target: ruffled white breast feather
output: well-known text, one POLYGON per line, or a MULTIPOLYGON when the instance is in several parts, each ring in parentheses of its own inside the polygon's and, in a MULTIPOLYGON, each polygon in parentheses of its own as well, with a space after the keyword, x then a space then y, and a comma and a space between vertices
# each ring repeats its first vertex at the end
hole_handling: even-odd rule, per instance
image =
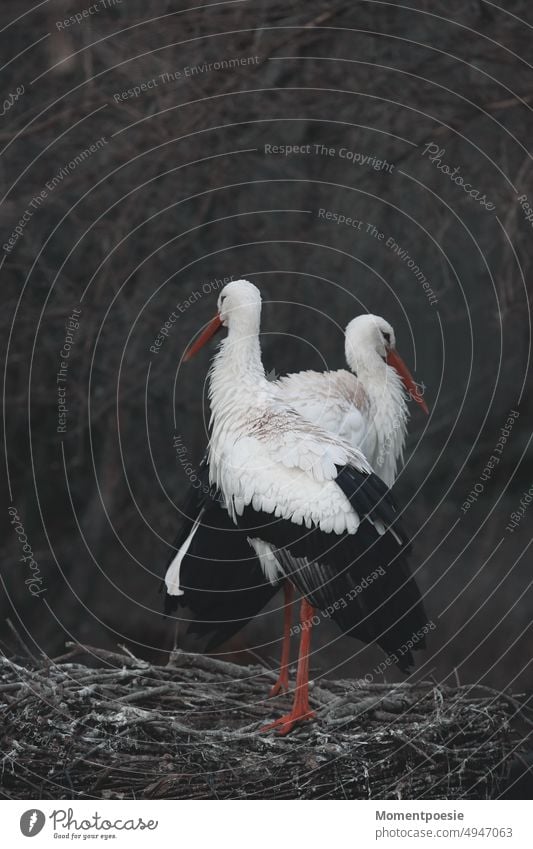
MULTIPOLYGON (((326 444, 324 454, 320 453, 316 440, 310 445, 291 446, 291 465, 287 451, 287 433, 278 453, 270 440, 268 446, 256 436, 236 434, 233 439, 225 438, 223 446, 218 450, 215 432, 210 452, 210 470, 212 480, 223 492, 230 514, 240 516, 249 504, 257 511, 262 511, 307 527, 318 526, 325 532, 355 533, 361 520, 335 481, 337 473, 335 462, 342 466, 351 461, 356 465, 357 458, 348 446, 344 449, 326 444)), ((370 471, 365 461, 364 470, 370 471)), ((363 470, 363 464, 359 462, 358 467, 363 470)))
POLYGON ((248 357, 223 342, 211 368, 209 392, 212 410, 212 429, 209 451, 210 481, 221 490, 229 513, 235 519, 248 506, 301 525, 320 527, 324 532, 355 533, 361 519, 335 481, 339 467, 350 465, 361 472, 369 474, 372 470, 361 451, 304 418, 288 404, 278 386, 265 380, 257 349, 250 352, 248 357), (239 367, 239 383, 235 379, 235 369, 239 367))
POLYGON ((305 371, 288 375, 279 379, 277 383, 283 398, 308 420, 343 439, 356 449, 361 450, 372 468, 390 488, 394 483, 399 462, 403 462, 403 448, 405 440, 408 415, 404 392, 399 377, 393 369, 387 369, 387 382, 370 397, 359 378, 345 370, 326 372, 305 371))

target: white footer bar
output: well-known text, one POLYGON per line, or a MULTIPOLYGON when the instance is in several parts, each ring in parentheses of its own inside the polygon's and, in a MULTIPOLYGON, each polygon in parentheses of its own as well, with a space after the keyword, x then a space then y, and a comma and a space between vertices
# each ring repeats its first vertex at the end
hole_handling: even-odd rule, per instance
POLYGON ((501 847, 508 849, 531 849, 533 845, 533 827, 530 822, 531 803, 518 801, 319 801, 225 801, 33 801, 5 801, 2 805, 2 844, 7 847, 32 846, 36 848, 75 844, 124 847, 164 847, 202 849, 230 847, 234 849, 285 849, 289 847, 313 847, 317 849, 366 849, 370 846, 421 849, 432 847, 468 846, 501 847))

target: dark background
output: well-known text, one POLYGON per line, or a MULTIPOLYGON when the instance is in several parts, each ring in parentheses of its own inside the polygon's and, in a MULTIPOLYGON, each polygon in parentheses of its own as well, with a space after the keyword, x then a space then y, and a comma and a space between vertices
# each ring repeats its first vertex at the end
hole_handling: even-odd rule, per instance
MULTIPOLYGON (((528 146, 533 131, 532 12, 527 2, 506 2, 504 11, 489 2, 361 2, 229 2, 209 7, 124 0, 66 27, 57 24, 85 7, 59 1, 36 5, 3 1, 0 14, 4 40, 3 98, 23 84, 24 92, 1 118, 2 245, 36 196, 63 167, 66 176, 45 198, 9 254, 2 249, 2 336, 6 344, 6 480, 38 564, 45 592, 32 598, 17 538, 8 525, 1 559, 5 595, 0 624, 3 651, 21 651, 14 630, 32 653, 60 654, 69 638, 110 648, 124 642, 138 656, 161 659, 174 641, 174 624, 162 618, 158 585, 177 530, 188 478, 173 445, 178 433, 194 467, 205 448, 205 385, 210 351, 183 367, 180 362, 186 344, 215 310, 219 279, 247 277, 263 289, 264 361, 275 373, 343 365, 343 328, 354 315, 367 311, 384 315, 395 327, 400 352, 424 385, 431 418, 413 409, 405 468, 394 487, 415 542, 413 563, 434 629, 416 675, 523 689, 531 687, 531 506, 512 534, 505 527, 531 484, 530 313, 532 231, 516 198, 524 193, 533 198, 532 161, 528 146), (57 377, 67 318, 75 307, 83 311, 68 365, 66 434, 57 434, 57 377), (461 506, 482 475, 511 410, 520 412, 499 463, 475 503, 463 514, 461 506), (428 142, 445 150, 440 158, 496 206, 488 212, 423 155, 428 142), (432 306, 412 270, 384 244, 391 236, 424 272, 437 299, 432 306), (265 144, 324 144, 336 154, 266 155, 265 144), (379 170, 342 159, 341 148, 391 162, 393 170, 379 170), (252 65, 184 73, 186 67, 256 56, 252 65), (178 302, 183 310, 156 355, 149 348, 178 302), (365 222, 361 230, 318 218, 322 207, 365 222), (159 84, 117 103, 114 96, 155 78, 159 84), (106 143, 71 170, 68 163, 103 136, 106 143), (366 230, 369 223, 385 235, 382 242, 366 230), (178 79, 164 82, 160 75, 179 71, 178 79)), ((325 675, 365 675, 384 655, 342 637, 327 623, 316 631, 313 665, 325 675)), ((280 614, 262 615, 227 646, 240 659, 277 663, 280 614)))

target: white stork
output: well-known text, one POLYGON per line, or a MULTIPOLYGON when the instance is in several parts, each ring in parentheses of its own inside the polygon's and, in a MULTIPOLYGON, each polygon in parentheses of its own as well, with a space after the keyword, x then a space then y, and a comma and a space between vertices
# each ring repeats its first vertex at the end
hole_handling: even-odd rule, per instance
MULTIPOLYGON (((229 332, 215 357, 210 371, 211 437, 208 452, 209 480, 224 504, 218 511, 232 522, 238 541, 246 537, 256 554, 266 581, 274 590, 281 585, 291 585, 301 592, 301 634, 295 697, 291 712, 270 725, 287 734, 297 722, 312 717, 308 697, 310 635, 314 609, 326 609, 343 631, 368 642, 375 639, 405 671, 413 662, 411 650, 404 650, 408 640, 427 622, 419 592, 404 557, 409 546, 398 524, 395 506, 384 483, 374 474, 362 452, 300 416, 284 399, 279 387, 266 379, 259 344, 261 297, 256 287, 244 280, 228 283, 219 296, 217 315, 188 351, 187 358, 196 353, 219 328, 226 326, 229 332), (368 582, 379 566, 379 579, 368 582), (359 591, 364 578, 366 589, 359 591)), ((184 545, 168 569, 165 580, 169 596, 180 591, 180 568, 185 564, 198 536, 203 537, 203 504, 183 536, 184 545)))
POLYGON ((362 451, 375 472, 391 488, 396 478, 398 461, 403 462, 403 454, 409 414, 406 399, 409 394, 428 414, 428 409, 407 367, 396 350, 395 335, 392 326, 380 316, 365 314, 355 318, 347 325, 345 333, 345 355, 350 371, 342 370, 324 372, 306 371, 290 374, 279 379, 278 384, 285 400, 308 420, 339 436, 362 451))

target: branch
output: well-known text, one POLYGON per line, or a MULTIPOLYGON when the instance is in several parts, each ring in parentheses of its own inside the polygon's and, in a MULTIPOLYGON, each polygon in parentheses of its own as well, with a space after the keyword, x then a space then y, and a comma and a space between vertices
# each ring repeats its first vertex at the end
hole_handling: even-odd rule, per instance
POLYGON ((472 687, 448 688, 433 683, 377 685, 354 680, 322 681, 310 690, 318 720, 304 725, 285 738, 259 731, 262 724, 287 710, 292 694, 269 701, 265 699, 274 674, 260 666, 246 667, 200 655, 174 652, 168 666, 153 666, 132 656, 69 642, 67 655, 30 667, 0 657, 0 691, 4 729, 3 789, 7 798, 464 798, 496 797, 508 775, 508 757, 518 742, 510 724, 520 705, 507 695, 472 687), (73 660, 89 657, 95 669, 73 660))

